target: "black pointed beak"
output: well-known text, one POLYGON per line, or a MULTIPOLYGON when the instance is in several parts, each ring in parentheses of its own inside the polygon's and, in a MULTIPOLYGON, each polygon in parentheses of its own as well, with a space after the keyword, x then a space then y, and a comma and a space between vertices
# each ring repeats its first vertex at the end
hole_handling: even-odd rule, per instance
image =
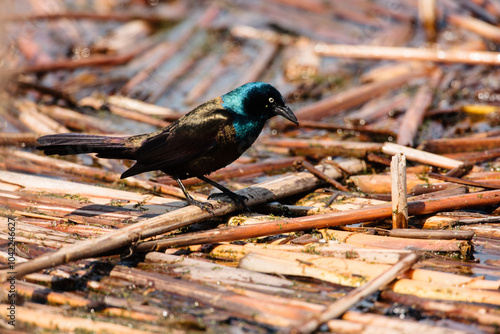
POLYGON ((276 115, 280 115, 292 122, 298 126, 299 126, 299 123, 296 117, 290 108, 286 106, 276 106, 274 109, 276 115))

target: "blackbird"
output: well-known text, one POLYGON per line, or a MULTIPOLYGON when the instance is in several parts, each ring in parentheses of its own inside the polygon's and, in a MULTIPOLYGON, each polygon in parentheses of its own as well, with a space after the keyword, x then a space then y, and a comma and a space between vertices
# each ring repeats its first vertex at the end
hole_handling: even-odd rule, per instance
POLYGON ((182 190, 188 202, 210 212, 210 203, 194 200, 188 193, 181 180, 192 177, 196 177, 217 188, 224 194, 247 208, 244 197, 237 194, 205 176, 230 164, 244 153, 253 143, 261 132, 267 120, 279 114, 297 125, 298 121, 290 108, 286 106, 284 99, 277 89, 268 83, 252 82, 243 85, 223 95, 205 102, 166 127, 155 132, 127 137, 115 137, 74 133, 48 135, 38 138, 38 149, 49 155, 67 155, 89 153, 97 153, 97 157, 103 158, 136 160, 135 164, 120 176, 124 178, 149 171, 160 170, 175 179, 182 190))

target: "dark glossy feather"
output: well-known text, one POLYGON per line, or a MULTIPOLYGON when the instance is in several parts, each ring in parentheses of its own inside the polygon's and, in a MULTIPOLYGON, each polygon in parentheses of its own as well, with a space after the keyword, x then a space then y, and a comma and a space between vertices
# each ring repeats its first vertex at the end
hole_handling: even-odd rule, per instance
POLYGON ((50 155, 56 154, 61 155, 69 155, 89 153, 98 153, 98 156, 104 158, 129 159, 134 159, 136 148, 127 142, 128 137, 114 137, 82 134, 76 133, 68 133, 64 134, 57 134, 40 137, 37 141, 39 145, 38 149, 43 150, 45 154, 50 155))
POLYGON ((235 160, 234 155, 228 152, 217 161, 212 161, 215 151, 223 151, 230 150, 236 139, 233 131, 227 129, 233 127, 231 114, 220 106, 218 99, 214 99, 198 107, 178 121, 157 134, 145 140, 137 151, 136 156, 137 163, 123 174, 122 178, 148 171, 161 170, 168 174, 181 179, 192 176, 208 174, 217 169, 221 168, 235 160))

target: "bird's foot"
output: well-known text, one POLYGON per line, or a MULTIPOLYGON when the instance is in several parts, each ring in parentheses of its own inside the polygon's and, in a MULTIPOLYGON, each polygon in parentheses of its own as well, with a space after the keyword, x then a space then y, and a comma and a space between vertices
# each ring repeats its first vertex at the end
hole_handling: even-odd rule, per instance
POLYGON ((246 201, 248 198, 244 196, 236 194, 237 193, 231 192, 223 192, 221 193, 216 193, 209 195, 208 199, 213 199, 219 197, 228 197, 234 202, 241 205, 246 211, 251 212, 250 208, 247 206, 246 201))
POLYGON ((213 205, 211 203, 205 202, 200 201, 192 199, 188 199, 190 200, 187 200, 190 205, 192 205, 196 206, 205 211, 213 215, 214 215, 213 209, 214 209, 213 205))

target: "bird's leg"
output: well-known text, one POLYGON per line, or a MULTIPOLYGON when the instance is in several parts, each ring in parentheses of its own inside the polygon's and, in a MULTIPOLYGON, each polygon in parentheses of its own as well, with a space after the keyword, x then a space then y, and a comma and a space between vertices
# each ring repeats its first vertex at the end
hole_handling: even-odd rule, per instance
MULTIPOLYGON (((243 206, 243 207, 246 211, 251 212, 250 208, 247 205, 245 201, 247 199, 245 196, 239 195, 230 190, 222 185, 204 176, 197 176, 198 178, 207 183, 217 188, 222 191, 223 194, 227 196, 235 202, 236 202, 243 206)), ((209 200, 210 199, 219 195, 221 194, 213 194, 209 196, 209 200)))
POLYGON ((183 192, 185 196, 188 203, 192 205, 194 205, 202 209, 203 210, 213 214, 213 210, 212 212, 213 207, 210 203, 198 201, 192 198, 190 194, 187 191, 185 187, 179 178, 175 178, 176 181, 183 192))

